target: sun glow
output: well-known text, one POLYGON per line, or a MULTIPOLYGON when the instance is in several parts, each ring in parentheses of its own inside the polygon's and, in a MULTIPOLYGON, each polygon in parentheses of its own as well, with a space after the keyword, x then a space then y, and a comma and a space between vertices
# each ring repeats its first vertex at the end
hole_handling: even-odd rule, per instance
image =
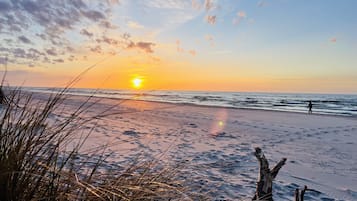
POLYGON ((133 78, 132 81, 131 79, 132 87, 136 89, 140 89, 142 87, 143 79, 138 77, 133 78))

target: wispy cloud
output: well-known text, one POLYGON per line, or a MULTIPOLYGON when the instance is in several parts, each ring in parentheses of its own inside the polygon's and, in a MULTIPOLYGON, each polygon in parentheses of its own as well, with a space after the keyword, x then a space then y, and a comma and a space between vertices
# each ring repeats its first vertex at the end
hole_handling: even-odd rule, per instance
POLYGON ((232 51, 228 50, 220 50, 212 52, 209 54, 216 55, 223 55, 232 54, 232 51))
POLYGON ((238 11, 235 18, 233 20, 233 24, 236 25, 241 23, 241 21, 247 18, 247 15, 245 11, 238 11))
POLYGON ((265 0, 262 0, 258 2, 257 5, 259 7, 263 7, 267 5, 265 4, 267 4, 265 0))
POLYGON ((216 24, 216 16, 214 15, 207 15, 206 18, 207 23, 211 24, 212 25, 216 24))
POLYGON ((239 11, 237 14, 238 17, 242 18, 246 18, 247 16, 246 12, 244 11, 239 11))
POLYGON ((177 52, 183 53, 184 51, 183 47, 182 49, 181 46, 181 41, 179 40, 176 41, 176 46, 177 52))
POLYGON ((53 56, 57 56, 58 54, 56 49, 52 47, 51 49, 47 49, 46 52, 48 55, 53 56))
POLYGON ((220 6, 216 3, 219 1, 215 0, 191 0, 191 5, 193 9, 199 10, 204 9, 204 10, 206 13, 205 20, 208 24, 212 25, 216 24, 217 16, 215 12, 219 7, 220 6))
POLYGON ((134 29, 141 29, 145 27, 137 22, 133 21, 129 21, 127 24, 128 27, 134 29))
POLYGON ((20 36, 18 37, 19 41, 20 41, 27 44, 31 44, 31 40, 26 37, 22 35, 23 36, 20 36))
POLYGON ((167 9, 186 9, 191 7, 190 2, 186 0, 151 0, 149 1, 145 1, 146 6, 154 8, 167 9))
POLYGON ((64 59, 53 59, 54 62, 59 63, 63 63, 64 61, 64 59))
POLYGON ((129 49, 136 49, 141 50, 147 53, 152 53, 154 52, 153 47, 154 45, 155 47, 155 43, 147 42, 130 42, 127 47, 129 49))
POLYGON ((121 42, 118 39, 109 37, 105 35, 104 35, 100 38, 98 38, 95 40, 99 43, 104 43, 108 45, 112 45, 115 46, 119 44, 121 42))
POLYGON ((214 46, 214 37, 212 35, 208 34, 204 36, 205 40, 207 40, 209 42, 211 46, 214 46))
POLYGON ((202 5, 200 4, 198 0, 192 0, 191 2, 192 8, 197 9, 197 10, 201 9, 202 5))
POLYGON ((100 45, 96 45, 96 46, 90 48, 90 52, 91 51, 95 53, 102 53, 102 49, 100 45))
POLYGON ((92 35, 94 34, 85 29, 82 29, 80 32, 80 34, 90 37, 94 36, 92 35))
POLYGON ((336 37, 332 37, 332 39, 331 37, 329 41, 332 43, 336 43, 337 42, 337 38, 336 37))
POLYGON ((189 50, 189 52, 192 56, 196 56, 197 52, 194 50, 189 50))
POLYGON ((181 42, 182 41, 178 40, 176 42, 176 49, 178 53, 187 53, 193 56, 196 56, 197 55, 197 51, 192 49, 187 51, 183 48, 181 46, 181 42))
POLYGON ((208 11, 209 11, 213 9, 214 8, 214 4, 213 4, 212 0, 205 0, 204 5, 204 6, 207 12, 208 11))

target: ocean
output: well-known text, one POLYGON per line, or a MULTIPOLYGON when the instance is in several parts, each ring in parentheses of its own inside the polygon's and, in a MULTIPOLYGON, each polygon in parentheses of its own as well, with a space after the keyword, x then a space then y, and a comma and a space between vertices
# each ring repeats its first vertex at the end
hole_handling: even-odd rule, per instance
MULTIPOLYGON (((207 92, 185 91, 141 91, 94 89, 69 89, 67 94, 86 96, 92 95, 96 97, 100 97, 124 99, 129 99, 164 102, 171 103, 181 103, 208 106, 228 107, 233 108, 270 110, 306 113, 308 112, 308 101, 312 101, 313 106, 312 111, 316 114, 327 114, 357 117, 357 95, 331 94, 318 94, 286 93, 270 93, 236 92, 207 92)), ((61 90, 60 88, 51 88, 25 87, 24 90, 35 92, 55 93, 61 90)))

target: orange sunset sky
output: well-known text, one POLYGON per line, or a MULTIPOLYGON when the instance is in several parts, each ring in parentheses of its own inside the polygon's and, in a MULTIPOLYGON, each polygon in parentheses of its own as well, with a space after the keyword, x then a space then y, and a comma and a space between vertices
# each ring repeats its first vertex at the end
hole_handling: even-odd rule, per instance
POLYGON ((44 1, 14 1, 0 0, 0 60, 2 75, 7 65, 6 85, 15 85, 50 87, 63 87, 74 77, 89 67, 95 65, 74 87, 88 88, 133 89, 133 79, 140 79, 140 90, 179 90, 224 91, 299 92, 326 93, 357 93, 357 14, 354 10, 357 2, 352 0, 340 1, 323 1, 262 0, 258 1, 238 0, 159 0, 143 1, 139 0, 75 1, 68 1, 64 4, 54 0, 44 1))

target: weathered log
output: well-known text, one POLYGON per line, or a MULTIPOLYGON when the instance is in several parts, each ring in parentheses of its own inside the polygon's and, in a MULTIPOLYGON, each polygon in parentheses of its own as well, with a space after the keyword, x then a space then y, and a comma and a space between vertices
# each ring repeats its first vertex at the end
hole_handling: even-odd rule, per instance
POLYGON ((306 184, 303 189, 302 188, 301 193, 299 189, 296 189, 295 192, 295 201, 304 201, 304 195, 306 191, 307 189, 308 191, 306 184))
POLYGON ((255 194, 252 200, 256 200, 273 201, 272 188, 273 181, 277 175, 279 171, 285 163, 287 159, 285 158, 281 159, 275 166, 275 167, 270 170, 269 168, 269 164, 262 151, 259 147, 255 149, 255 155, 259 162, 259 170, 260 168, 259 175, 259 179, 257 183, 256 190, 255 194))

